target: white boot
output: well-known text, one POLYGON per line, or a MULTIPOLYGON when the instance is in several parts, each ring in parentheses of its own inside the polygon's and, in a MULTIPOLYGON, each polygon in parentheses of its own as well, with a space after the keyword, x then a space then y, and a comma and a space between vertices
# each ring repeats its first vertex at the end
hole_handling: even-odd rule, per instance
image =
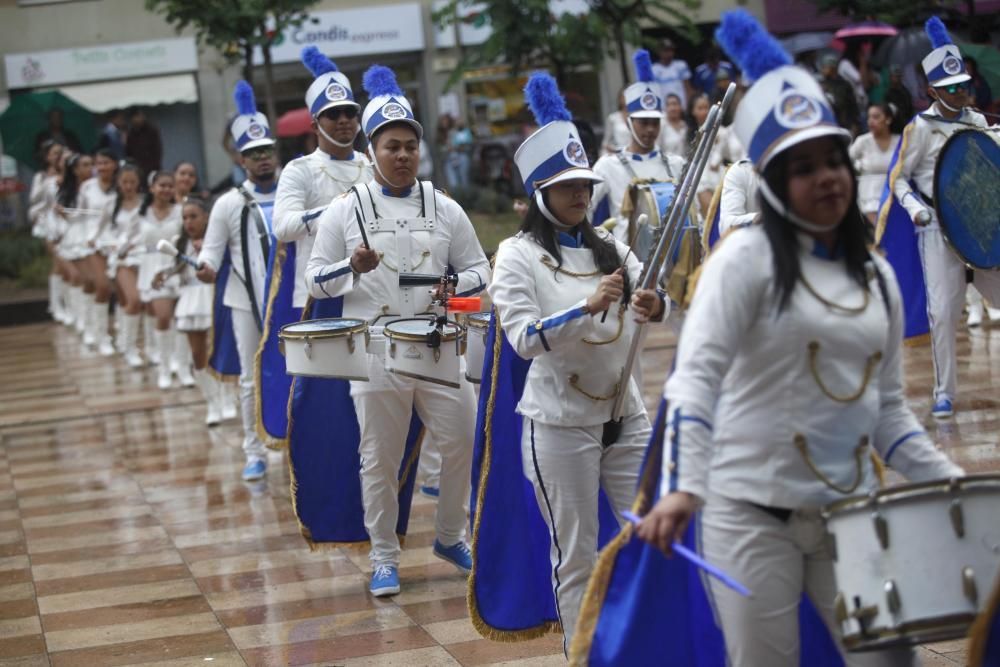
POLYGON ((147 358, 152 366, 160 363, 160 351, 157 346, 155 339, 155 318, 147 314, 144 318, 143 324, 144 340, 144 350, 147 358))
POLYGON ((101 356, 108 357, 112 356, 115 352, 108 326, 109 326, 109 303, 95 303, 94 315, 95 325, 95 329, 94 333, 99 353, 101 356))
POLYGON ((221 414, 223 421, 227 421, 235 419, 238 415, 236 392, 231 382, 219 381, 220 391, 221 414))
POLYGON ((49 274, 49 311, 52 315, 54 320, 63 324, 67 324, 68 318, 64 301, 66 291, 64 282, 62 278, 59 274, 49 274))
POLYGON ((122 312, 119 317, 119 346, 129 367, 134 368, 140 368, 146 364, 138 349, 138 338, 139 328, 141 324, 141 315, 132 315, 122 312))
POLYGON ((88 294, 84 294, 84 304, 85 320, 82 339, 84 345, 89 348, 95 347, 97 343, 97 325, 99 305, 94 300, 92 295, 88 294))
POLYGON ((221 399, 219 383, 207 369, 194 369, 193 373, 193 377, 200 389, 206 401, 206 416, 205 423, 209 426, 217 426, 221 421, 220 399, 221 399))
MULTIPOLYGON (((153 332, 155 342, 153 348, 157 352, 160 359, 165 360, 169 358, 172 349, 173 337, 173 330, 169 329, 164 331, 156 330, 153 332)), ((163 390, 171 388, 172 384, 172 378, 168 363, 161 363, 158 367, 158 375, 157 386, 163 390)))
POLYGON ((195 386, 195 380, 191 372, 192 363, 191 351, 185 332, 176 332, 172 357, 171 368, 182 387, 190 387, 195 386))
POLYGON ((70 303, 73 329, 79 334, 82 334, 85 326, 86 318, 86 296, 82 287, 74 286, 70 290, 70 303))

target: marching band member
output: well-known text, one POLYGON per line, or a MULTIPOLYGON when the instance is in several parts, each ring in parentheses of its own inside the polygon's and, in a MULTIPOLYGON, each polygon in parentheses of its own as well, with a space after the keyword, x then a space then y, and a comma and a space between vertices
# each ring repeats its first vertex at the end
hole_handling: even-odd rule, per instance
POLYGON ((657 146, 664 118, 662 98, 657 94, 649 53, 641 48, 633 56, 638 81, 624 90, 628 126, 631 137, 627 147, 598 159, 592 170, 602 179, 594 185, 592 218, 595 224, 605 224, 610 217, 614 222, 612 229, 616 239, 628 244, 629 218, 621 216, 621 208, 630 185, 639 180, 662 182, 679 182, 684 166, 684 158, 658 151, 657 146))
POLYGON ((66 305, 67 284, 63 277, 64 269, 60 266, 61 262, 54 250, 50 228, 50 213, 54 205, 59 186, 60 168, 63 146, 56 141, 48 140, 42 143, 40 152, 44 159, 44 169, 37 171, 33 177, 29 193, 29 201, 28 218, 32 228, 32 237, 44 239, 52 264, 48 280, 49 288, 49 304, 48 311, 56 321, 65 324, 72 320, 66 305))
MULTIPOLYGON (((983 115, 968 107, 968 76, 958 48, 952 43, 944 26, 937 17, 932 17, 925 26, 934 48, 921 63, 929 83, 928 94, 934 101, 929 110, 914 117, 905 127, 894 169, 889 169, 890 191, 916 226, 917 240, 926 288, 927 313, 930 325, 935 380, 932 416, 942 419, 953 416, 957 382, 955 332, 963 308, 966 285, 966 268, 960 259, 948 246, 937 220, 933 202, 934 173, 938 156, 947 139, 956 131, 972 127, 985 128, 987 123, 983 115)), ((1000 273, 976 270, 973 281, 977 289, 993 303, 1000 302, 1000 273)), ((884 228, 884 217, 880 215, 879 230, 884 228)))
MULTIPOLYGON (((462 296, 480 292, 489 280, 490 268, 467 215, 453 200, 434 190, 430 183, 416 181, 422 130, 391 70, 376 64, 365 73, 363 85, 371 98, 361 118, 374 168, 374 179, 337 198, 320 217, 315 244, 306 271, 306 280, 313 298, 343 297, 343 315, 371 321, 388 312, 409 318, 429 310, 431 297, 424 288, 400 288, 397 271, 411 270, 419 263, 423 272, 442 274, 450 267, 458 274, 457 292, 462 296), (374 233, 379 220, 393 219, 390 229, 374 233), (359 227, 367 224, 370 247, 365 247, 359 227)), ((370 590, 375 597, 399 593, 398 567, 400 548, 395 531, 398 516, 397 479, 412 407, 434 437, 442 458, 434 553, 467 574, 471 568, 471 555, 464 539, 468 502, 475 413, 473 389, 465 382, 458 390, 385 372, 377 355, 369 356, 369 382, 351 382, 351 392, 361 429, 360 458, 365 523, 372 545, 369 556, 373 566, 370 590)))
MULTIPOLYGON (((791 59, 746 11, 726 12, 716 38, 755 82, 739 108, 733 125, 761 176, 762 223, 732 233, 707 260, 681 334, 675 369, 665 385, 667 408, 662 497, 638 527, 639 536, 668 553, 700 505, 704 557, 755 592, 745 598, 713 579, 710 585, 730 664, 746 667, 796 665, 799 661, 798 614, 800 597, 805 591, 835 638, 841 635, 834 613, 832 554, 819 508, 847 496, 872 491, 878 486, 870 455, 873 446, 887 463, 915 481, 963 474, 961 470, 936 448, 905 402, 902 371, 902 307, 900 291, 890 264, 868 249, 867 223, 856 203, 857 182, 847 151, 850 135, 839 126, 820 86, 806 70, 790 65, 791 59)), ((911 648, 843 655, 846 665, 904 665, 916 658, 911 648)))
POLYGON ((888 169, 900 138, 899 134, 891 129, 895 124, 894 113, 888 104, 870 104, 867 110, 867 126, 870 131, 859 136, 852 142, 849 152, 859 176, 859 190, 858 194, 859 206, 868 219, 875 225, 888 169))
POLYGON ((629 508, 651 427, 636 382, 630 374, 624 387, 620 380, 637 318, 663 319, 666 303, 652 290, 634 291, 642 265, 627 246, 587 219, 592 189, 602 179, 589 165, 579 137, 553 78, 540 72, 530 77, 525 96, 541 127, 522 144, 514 156, 531 200, 519 233, 500 244, 489 291, 504 333, 519 356, 533 360, 517 410, 524 422, 521 444, 524 474, 534 487, 536 500, 551 534, 551 581, 567 647, 570 643, 585 586, 597 556, 599 488, 603 487, 617 512, 629 508), (627 392, 622 431, 616 443, 602 446, 602 434, 618 391, 627 392), (618 305, 630 291, 634 317, 618 305), (603 323, 600 314, 609 309, 619 311, 603 323))
POLYGON ((198 261, 201 266, 196 275, 203 282, 214 282, 227 248, 231 258, 230 274, 224 294, 224 305, 231 309, 233 330, 240 360, 239 394, 244 436, 242 447, 247 461, 241 476, 246 481, 261 479, 267 472, 267 449, 256 433, 256 398, 253 379, 254 359, 260 342, 264 301, 264 285, 271 242, 271 216, 276 186, 275 142, 265 115, 257 111, 253 91, 248 83, 241 80, 236 85, 234 95, 238 114, 231 125, 231 133, 249 179, 218 198, 213 207, 198 261))
POLYGON ((84 334, 90 312, 88 294, 93 291, 93 284, 86 280, 84 260, 89 251, 86 244, 87 232, 87 214, 78 207, 81 184, 92 177, 93 159, 87 154, 70 154, 66 159, 55 203, 50 213, 50 226, 55 235, 58 255, 67 267, 70 277, 69 302, 74 327, 78 334, 84 334))
POLYGON ((331 201, 354 185, 371 180, 371 166, 363 154, 354 152, 353 145, 360 128, 360 105, 355 101, 350 81, 336 66, 313 45, 302 50, 302 61, 315 78, 305 95, 318 145, 316 151, 287 163, 279 179, 274 206, 274 236, 283 245, 284 254, 278 251, 271 273, 265 320, 265 338, 255 371, 261 402, 257 431, 279 440, 287 436, 287 409, 291 378, 285 372, 284 359, 277 346, 277 333, 283 325, 300 320, 309 292, 305 279, 305 270, 315 238, 319 216, 331 201), (292 290, 281 290, 280 284, 291 280, 292 290))
POLYGON ((719 229, 721 235, 733 228, 747 226, 753 223, 759 216, 760 207, 758 198, 759 178, 750 161, 745 159, 737 162, 730 166, 723 179, 722 190, 719 204, 720 208, 719 229))
POLYGON ((97 243, 103 213, 115 196, 117 162, 109 149, 101 148, 95 154, 94 159, 96 175, 83 183, 80 189, 80 208, 95 212, 87 217, 87 234, 85 242, 87 254, 83 259, 86 280, 94 285, 93 300, 88 302, 88 318, 89 330, 85 332, 84 341, 96 347, 102 356, 111 356, 114 352, 109 331, 109 305, 112 286, 107 274, 107 260, 104 249, 97 243))

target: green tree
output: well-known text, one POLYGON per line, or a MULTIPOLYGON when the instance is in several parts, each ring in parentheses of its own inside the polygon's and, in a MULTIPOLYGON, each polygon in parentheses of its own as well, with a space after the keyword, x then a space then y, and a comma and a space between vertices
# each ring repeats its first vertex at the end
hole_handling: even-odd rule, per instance
POLYGON ((274 86, 271 47, 286 28, 300 26, 308 17, 308 11, 319 0, 232 0, 209 2, 202 0, 145 0, 146 9, 162 15, 179 33, 189 27, 193 29, 199 42, 215 48, 230 62, 242 62, 244 77, 248 82, 253 83, 253 54, 256 47, 260 47, 264 63, 264 83, 266 112, 273 123, 277 118, 273 92, 274 86))
POLYGON ((933 14, 949 13, 961 4, 974 5, 972 1, 956 0, 812 0, 820 12, 838 13, 849 18, 853 21, 876 20, 898 26, 917 25, 933 14))

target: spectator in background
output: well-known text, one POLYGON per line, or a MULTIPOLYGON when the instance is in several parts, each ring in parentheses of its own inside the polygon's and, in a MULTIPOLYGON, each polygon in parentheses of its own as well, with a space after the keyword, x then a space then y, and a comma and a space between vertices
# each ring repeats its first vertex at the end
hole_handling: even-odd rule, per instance
POLYGON ((665 116, 658 142, 661 151, 668 154, 684 157, 688 154, 688 144, 690 135, 687 121, 685 119, 685 112, 680 100, 676 95, 671 94, 666 97, 665 116))
POLYGON ((909 90, 903 82, 903 68, 899 65, 889 65, 889 83, 884 96, 885 103, 895 109, 895 117, 905 125, 913 118, 915 112, 913 99, 909 90))
POLYGON ((48 125, 46 129, 36 135, 35 142, 35 154, 38 158, 38 163, 44 166, 45 162, 41 149, 42 145, 47 141, 54 141, 69 149, 70 153, 78 153, 82 151, 79 139, 73 131, 65 128, 63 123, 64 115, 62 109, 54 108, 48 112, 48 125))
POLYGON ((989 85, 985 79, 978 71, 978 63, 973 57, 967 56, 963 56, 966 66, 967 71, 971 78, 969 92, 975 107, 982 111, 990 111, 993 101, 993 95, 989 85))
POLYGON ((607 116, 604 126, 602 149, 604 153, 615 153, 629 144, 631 137, 627 122, 627 114, 625 109, 624 88, 619 92, 617 109, 607 116))
POLYGON ((712 96, 717 87, 717 83, 720 69, 725 71, 729 80, 735 80, 736 74, 736 68, 730 63, 721 59, 721 51, 714 43, 707 52, 705 62, 695 68, 693 79, 695 89, 712 96))
POLYGON ((668 94, 676 94, 683 106, 694 91, 691 84, 691 71, 686 61, 675 58, 676 47, 672 39, 666 38, 661 42, 659 54, 659 61, 652 66, 654 77, 660 88, 660 93, 665 99, 668 94))
POLYGON ((126 155, 142 168, 144 173, 150 174, 161 169, 163 152, 160 131, 156 126, 149 122, 143 109, 136 107, 131 110, 129 127, 126 140, 126 155))
POLYGON ((867 92, 873 85, 871 74, 868 64, 868 51, 871 45, 853 40, 848 42, 843 58, 838 62, 837 71, 840 76, 852 86, 858 109, 866 109, 868 105, 868 97, 867 92))
POLYGON ((112 109, 107 116, 107 122, 101 131, 98 148, 109 150, 117 161, 123 160, 126 156, 126 134, 127 125, 125 113, 123 109, 112 109))
POLYGON ((473 139, 472 134, 462 119, 456 119, 448 136, 448 148, 447 157, 445 162, 446 180, 451 187, 468 187, 469 183, 472 145, 473 139))
POLYGON ((853 135, 857 135, 859 113, 854 88, 838 74, 838 58, 836 54, 826 53, 819 58, 820 71, 820 84, 824 92, 831 103, 838 123, 842 127, 848 129, 853 135))
POLYGON ((434 176, 434 166, 431 152, 424 138, 422 136, 419 143, 419 159, 417 171, 417 178, 421 180, 433 180, 434 176))

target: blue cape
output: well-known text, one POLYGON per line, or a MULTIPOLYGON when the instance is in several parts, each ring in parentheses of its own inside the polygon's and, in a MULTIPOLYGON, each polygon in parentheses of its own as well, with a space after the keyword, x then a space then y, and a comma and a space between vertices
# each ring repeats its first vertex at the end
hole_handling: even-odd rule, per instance
POLYGON ((288 404, 293 378, 285 372, 285 361, 279 347, 278 333, 283 325, 301 320, 302 309, 293 307, 293 300, 296 253, 297 244, 293 243, 274 243, 271 248, 265 285, 266 305, 261 342, 255 357, 255 390, 257 394, 256 429, 259 437, 272 448, 284 448, 287 444, 288 404))
MULTIPOLYGON (((538 507, 532 485, 523 473, 521 453, 522 417, 514 411, 522 393, 530 362, 519 357, 496 326, 497 315, 494 310, 486 341, 486 354, 479 402, 473 463, 472 492, 472 531, 473 570, 469 579, 468 604, 473 625, 486 638, 507 641, 527 640, 560 629, 551 583, 550 544, 549 532, 538 507)), ((599 544, 606 544, 619 528, 607 498, 601 493, 599 544)))
MULTIPOLYGON (((288 404, 288 448, 292 503, 303 535, 311 547, 361 545, 369 541, 364 525, 359 456, 360 429, 351 396, 349 381, 330 378, 295 377, 292 383, 291 398, 288 404)), ((406 535, 423 429, 421 422, 414 412, 399 473, 399 513, 396 530, 399 535, 406 535)), ((343 298, 310 301, 303 312, 306 319, 341 317, 343 298)))
MULTIPOLYGON (((727 667, 722 633, 716 622, 712 600, 702 572, 680 557, 666 558, 657 549, 634 537, 634 529, 630 524, 603 550, 589 582, 570 654, 572 664, 587 664, 592 667, 622 665, 671 664, 689 667, 727 667)), ((800 664, 804 667, 843 667, 843 661, 827 629, 804 595, 799 614, 801 647, 800 664)), ((665 431, 666 403, 661 402, 644 462, 633 512, 642 516, 658 500, 665 431)), ((690 548, 700 552, 699 522, 692 521, 683 541, 690 548)))
POLYGON ((1000 578, 998 578, 990 598, 977 618, 969 634, 970 638, 968 659, 970 667, 1000 667, 1000 578))
POLYGON ((906 127, 891 161, 881 200, 875 235, 875 241, 885 253, 896 274, 903 298, 904 316, 904 338, 908 340, 926 336, 929 332, 925 279, 918 247, 918 237, 915 226, 906 210, 899 204, 893 192, 894 183, 901 177, 902 162, 901 157, 907 150, 913 127, 913 120, 906 127))
POLYGON ((233 332, 231 310, 223 304, 224 295, 231 268, 231 258, 227 248, 222 263, 217 273, 213 299, 213 317, 210 341, 209 367, 218 376, 239 376, 241 370, 239 357, 233 332))

